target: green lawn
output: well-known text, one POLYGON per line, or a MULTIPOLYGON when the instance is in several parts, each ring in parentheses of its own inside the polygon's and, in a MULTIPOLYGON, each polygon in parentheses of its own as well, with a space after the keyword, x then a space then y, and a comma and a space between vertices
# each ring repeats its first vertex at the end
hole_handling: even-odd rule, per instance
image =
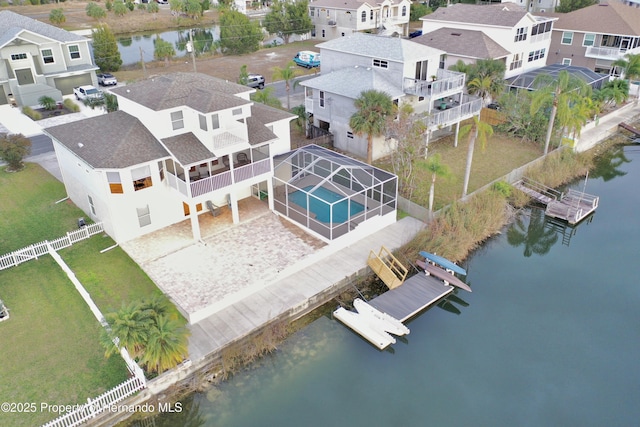
MULTIPOLYGON (((486 143, 484 150, 478 140, 475 145, 468 192, 470 193, 488 183, 541 156, 543 151, 537 144, 525 142, 495 133, 486 143)), ((457 147, 453 146, 454 139, 452 135, 433 142, 429 145, 428 155, 440 153, 443 163, 449 167, 451 173, 449 178, 437 178, 435 188, 434 210, 440 209, 461 197, 468 149, 468 138, 460 139, 457 147)), ((412 198, 415 203, 428 207, 429 190, 431 182, 431 173, 417 170, 416 181, 417 187, 412 198)), ((390 171, 390 164, 381 161, 379 166, 390 171)))
POLYGON ((45 170, 37 164, 27 163, 25 170, 15 173, 7 173, 4 167, 0 168, 0 237, 0 256, 31 244, 64 236, 66 232, 77 229, 77 218, 86 215, 69 200, 56 204, 55 202, 67 196, 63 184, 54 178, 45 170))
MULTIPOLYGON (((94 397, 127 379, 127 369, 121 357, 104 358, 104 350, 98 341, 100 325, 64 273, 49 255, 0 272, 0 296, 10 310, 10 319, 0 323, 0 342, 3 348, 0 369, 0 402, 44 402, 55 404, 73 404, 86 402, 87 397, 94 397)), ((0 412, 0 426, 35 426, 55 418, 56 414, 43 413, 27 414, 11 414, 0 412)))

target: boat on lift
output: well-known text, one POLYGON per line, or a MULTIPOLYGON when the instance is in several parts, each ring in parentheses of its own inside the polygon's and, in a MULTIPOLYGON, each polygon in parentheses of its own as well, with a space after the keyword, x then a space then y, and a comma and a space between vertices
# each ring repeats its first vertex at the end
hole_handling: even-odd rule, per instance
POLYGON ((357 297, 353 302, 354 307, 358 313, 366 318, 377 328, 389 333, 399 336, 410 334, 410 330, 399 320, 375 308, 361 299, 357 297))

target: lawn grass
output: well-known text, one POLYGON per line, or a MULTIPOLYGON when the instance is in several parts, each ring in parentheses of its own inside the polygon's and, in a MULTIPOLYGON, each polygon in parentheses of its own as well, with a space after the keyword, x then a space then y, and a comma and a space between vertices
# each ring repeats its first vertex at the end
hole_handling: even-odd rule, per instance
POLYGON ((50 240, 64 236, 67 231, 77 229, 77 219, 86 215, 69 200, 56 204, 55 202, 66 197, 66 192, 63 184, 54 178, 39 165, 32 163, 25 163, 25 169, 16 173, 6 173, 6 167, 0 168, 0 199, 2 203, 0 207, 0 256, 7 253, 44 240, 50 240))
MULTIPOLYGON (((478 140, 475 145, 468 192, 469 193, 527 163, 541 156, 543 151, 538 144, 522 141, 496 133, 487 141, 484 150, 478 140)), ((443 163, 449 167, 451 175, 447 178, 437 178, 435 187, 434 210, 437 210, 453 202, 461 197, 468 149, 468 138, 459 139, 458 147, 454 147, 454 136, 448 136, 430 143, 428 154, 433 155, 439 152, 443 163)), ((417 187, 411 200, 421 206, 428 207, 429 190, 431 182, 431 173, 417 169, 416 174, 416 181, 417 187)), ((383 161, 376 165, 388 170, 392 171, 390 163, 383 161)))
MULTIPOLYGON (((58 404, 76 404, 86 402, 87 397, 94 397, 127 379, 127 370, 123 360, 119 357, 104 358, 104 350, 98 341, 100 325, 64 273, 50 256, 40 258, 0 272, 0 296, 10 311, 10 319, 0 323, 0 340, 3 349, 0 367, 0 402, 28 402, 58 404)), ((38 412, 28 414, 13 414, 0 412, 0 426, 30 426, 39 425, 57 417, 57 414, 38 412)))

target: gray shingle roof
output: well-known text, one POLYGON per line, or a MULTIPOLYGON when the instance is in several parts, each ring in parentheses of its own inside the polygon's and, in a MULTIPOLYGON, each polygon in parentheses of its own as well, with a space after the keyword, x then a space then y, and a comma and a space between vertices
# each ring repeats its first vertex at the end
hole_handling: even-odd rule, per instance
POLYGON ((463 30, 445 27, 422 35, 411 40, 415 42, 444 50, 446 50, 447 54, 483 59, 489 58, 496 59, 508 56, 510 52, 504 48, 490 37, 481 31, 463 30))
POLYGON ((376 1, 356 0, 317 0, 309 3, 309 7, 325 7, 334 9, 355 10, 357 9, 365 3, 372 7, 377 7, 378 5, 376 1))
POLYGON ((257 118, 251 117, 247 117, 247 125, 249 140, 249 144, 255 146, 269 141, 276 140, 278 137, 261 122, 257 118))
POLYGON ((312 88, 343 96, 354 99, 358 98, 361 92, 368 90, 376 90, 384 92, 394 98, 402 97, 404 95, 402 88, 389 81, 384 77, 382 72, 372 68, 357 67, 341 69, 300 83, 303 85, 312 88))
POLYGON ((640 36, 640 8, 630 6, 614 0, 608 3, 603 3, 590 6, 567 13, 541 14, 547 16, 559 18, 554 25, 554 30, 571 30, 584 32, 640 36))
POLYGON ((277 109, 258 102, 254 102, 251 111, 252 111, 251 116, 256 119, 260 122, 264 124, 270 124, 280 120, 289 119, 294 119, 296 116, 283 110, 277 109))
POLYGON ((18 34, 24 30, 30 31, 60 42, 86 41, 86 38, 56 27, 52 25, 41 22, 8 10, 0 11, 0 47, 1 47, 12 41, 18 34))
POLYGON ((340 37, 317 45, 318 48, 338 51, 347 53, 399 62, 430 56, 438 56, 446 52, 423 45, 418 45, 412 41, 396 37, 391 37, 379 36, 359 33, 355 33, 345 37, 340 37))
POLYGON ((480 24, 507 27, 511 28, 516 24, 527 14, 526 10, 513 4, 478 5, 470 4, 459 3, 446 7, 440 7, 433 13, 425 16, 419 19, 426 21, 442 21, 480 24))
POLYGON ((138 119, 122 111, 106 114, 45 129, 46 132, 94 168, 101 169, 121 169, 154 160, 168 157, 170 155, 138 119))
POLYGON ((234 95, 250 91, 250 88, 200 73, 174 73, 151 78, 122 87, 111 89, 114 94, 124 97, 153 110, 158 111, 183 106, 188 106, 202 113, 209 113, 248 104, 250 102, 234 95))
POLYGON ((206 160, 216 156, 208 150, 192 132, 186 133, 171 137, 162 139, 162 142, 172 155, 177 159, 180 164, 185 165, 196 163, 201 163, 206 160))

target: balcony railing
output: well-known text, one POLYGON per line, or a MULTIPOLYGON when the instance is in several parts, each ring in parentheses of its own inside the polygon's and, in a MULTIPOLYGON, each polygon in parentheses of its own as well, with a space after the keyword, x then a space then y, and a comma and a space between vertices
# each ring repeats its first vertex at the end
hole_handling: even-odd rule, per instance
POLYGON ((616 60, 621 58, 625 55, 626 51, 619 49, 621 48, 595 47, 591 46, 586 48, 585 57, 599 59, 612 60, 616 60))
POLYGON ((267 173, 271 171, 271 163, 270 158, 267 158, 237 167, 232 170, 228 170, 190 183, 188 187, 186 182, 180 178, 167 171, 166 174, 168 184, 173 188, 178 190, 179 192, 188 197, 196 197, 216 191, 251 178, 267 173))
POLYGON ((480 113, 482 106, 482 99, 465 95, 461 104, 451 108, 441 111, 435 111, 425 118, 428 127, 432 129, 435 128, 448 126, 469 118, 480 113))
POLYGON ((306 97, 305 100, 305 110, 307 114, 313 114, 313 108, 314 104, 313 99, 312 97, 306 97))
POLYGON ((436 80, 432 81, 422 80, 407 78, 404 79, 404 92, 418 96, 431 97, 442 97, 459 92, 463 89, 465 82, 465 74, 441 69, 437 69, 436 80))

